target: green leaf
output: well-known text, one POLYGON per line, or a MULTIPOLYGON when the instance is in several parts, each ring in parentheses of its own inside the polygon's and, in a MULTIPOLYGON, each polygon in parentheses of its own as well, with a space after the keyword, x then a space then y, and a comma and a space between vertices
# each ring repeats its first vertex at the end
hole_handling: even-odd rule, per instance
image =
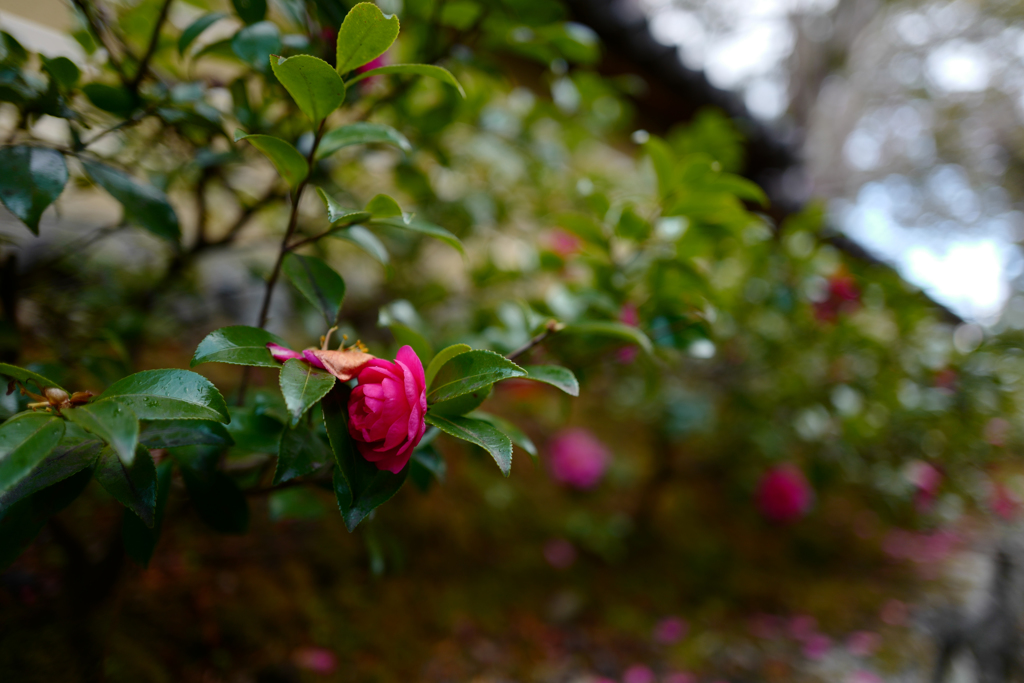
POLYGON ((356 5, 348 12, 338 32, 336 55, 336 66, 338 74, 343 74, 367 63, 383 54, 394 42, 398 35, 400 27, 398 18, 394 15, 386 15, 376 6, 370 3, 364 2, 356 5))
POLYGON ((359 74, 346 82, 346 86, 350 87, 354 84, 367 78, 393 74, 406 74, 430 77, 441 81, 456 88, 462 97, 466 96, 463 88, 457 79, 448 70, 438 66, 423 64, 397 64, 376 68, 359 74))
POLYGON ((372 215, 365 211, 349 209, 341 206, 321 188, 317 187, 317 192, 326 207, 328 215, 328 221, 332 224, 343 222, 352 223, 362 222, 370 219, 372 215))
POLYGON ((107 165, 82 159, 82 164, 90 177, 123 205, 126 219, 149 231, 157 236, 177 244, 181 237, 178 219, 165 194, 151 185, 144 185, 137 183, 128 175, 107 165))
POLYGON ((39 374, 16 366, 4 363, 0 363, 0 374, 17 380, 23 383, 30 381, 36 383, 40 394, 43 389, 48 387, 61 388, 58 384, 39 374))
POLYGON ((273 481, 275 486, 286 481, 308 474, 322 467, 331 461, 332 457, 331 451, 318 434, 306 427, 286 429, 281 438, 277 464, 273 481))
POLYGON ((602 226, 590 216, 582 213, 567 212, 557 215, 554 219, 558 226, 588 242, 602 248, 607 248, 609 241, 602 226))
POLYGON ((446 362, 435 375, 431 390, 428 394, 428 402, 432 404, 457 397, 504 379, 526 376, 526 372, 517 365, 503 356, 492 351, 482 350, 474 350, 456 355, 446 362))
POLYGON ((189 46, 208 28, 221 19, 228 15, 222 12, 213 12, 204 15, 192 22, 182 33, 178 42, 178 49, 179 55, 183 55, 189 46))
POLYGON ((292 97, 301 110, 317 125, 340 106, 345 98, 345 85, 338 73, 325 61, 310 55, 298 55, 287 58, 271 55, 270 62, 274 74, 292 97))
POLYGON ((260 328, 245 326, 229 326, 213 331, 200 342, 190 363, 190 367, 209 362, 213 362, 260 367, 280 367, 265 344, 272 343, 287 347, 286 343, 279 337, 260 328))
POLYGON ((383 265, 389 264, 389 256, 385 246, 374 234, 364 227, 356 225, 337 233, 333 233, 332 237, 344 240, 356 245, 365 251, 383 265))
POLYGON ((227 428, 237 447, 241 451, 257 453, 277 453, 285 425, 270 415, 250 409, 240 408, 231 408, 231 415, 232 419, 227 428))
POLYGON ((232 51, 241 59, 262 71, 267 70, 270 55, 281 52, 282 44, 279 28, 272 22, 266 21, 259 21, 243 28, 236 33, 231 41, 232 51))
POLYGON ((139 438, 140 443, 150 449, 164 449, 195 445, 229 447, 235 443, 231 435, 225 427, 218 422, 206 420, 161 420, 148 423, 142 427, 139 438))
POLYGON ((471 418, 482 420, 491 424, 503 433, 509 437, 514 444, 520 447, 528 453, 535 462, 537 459, 538 453, 538 449, 528 435, 511 422, 503 418, 481 411, 476 411, 467 416, 471 418))
POLYGON ((232 0, 232 4, 238 16, 247 24, 254 24, 265 19, 267 11, 267 4, 266 0, 232 0))
POLYGON ((343 148, 355 145, 376 143, 391 144, 408 153, 412 150, 412 145, 404 135, 390 126, 384 124, 365 122, 356 122, 329 131, 322 138, 316 154, 317 159, 326 157, 343 148))
POLYGON ((305 179, 309 172, 309 167, 306 159, 295 147, 285 140, 273 136, 258 134, 248 135, 238 129, 235 134, 235 141, 246 140, 270 159, 280 174, 293 189, 305 179))
POLYGON ((292 487, 271 493, 268 498, 268 513, 271 521, 300 520, 306 520, 317 519, 323 516, 326 511, 324 506, 314 492, 302 487, 292 487))
POLYGON ((430 362, 425 372, 426 387, 430 388, 434 377, 443 365, 455 356, 471 351, 473 349, 469 345, 460 343, 449 346, 437 353, 430 362))
POLYGON ((181 468, 182 476, 192 504, 200 518, 215 531, 226 534, 244 534, 249 529, 249 508, 245 495, 228 475, 217 469, 206 470, 191 466, 186 460, 175 457, 181 468))
POLYGON ((336 380, 334 376, 327 372, 298 359, 289 359, 282 367, 279 380, 281 389, 286 405, 291 416, 292 425, 296 425, 305 412, 328 393, 334 385, 336 380))
POLYGON ((31 473, 58 444, 65 431, 64 421, 47 413, 20 413, 0 425, 0 493, 6 492, 31 473))
POLYGON ((145 447, 138 446, 136 454, 131 465, 126 465, 110 447, 104 448, 98 456, 95 472, 96 478, 108 493, 137 515, 147 527, 153 528, 155 517, 156 493, 156 471, 151 455, 145 447))
POLYGON ((505 476, 509 476, 511 464, 513 444, 509 437, 486 421, 464 417, 446 417, 427 413, 426 422, 436 427, 447 434, 479 446, 490 453, 505 476))
POLYGON ((122 460, 126 466, 131 466, 139 443, 140 426, 139 421, 130 408, 122 405, 115 400, 104 400, 93 402, 82 406, 64 410, 64 415, 67 419, 100 438, 109 445, 122 460))
POLYGON ((9 508, 0 520, 0 569, 6 568, 31 543, 49 518, 64 509, 79 496, 88 484, 92 476, 91 471, 81 471, 53 485, 36 492, 9 508))
POLYGON ((43 461, 35 467, 29 475, 10 488, 0 494, 0 517, 6 510, 19 501, 41 490, 65 479, 92 465, 104 445, 101 441, 93 439, 79 439, 69 440, 65 437, 43 461))
POLYGON ((35 234, 38 235, 38 224, 43 213, 61 194, 68 180, 68 172, 63 155, 55 150, 38 147, 15 146, 0 148, 0 168, 5 169, 0 175, 0 201, 35 234))
POLYGON ((378 194, 369 201, 365 207, 365 211, 369 212, 375 218, 380 218, 403 217, 403 212, 399 204, 390 196, 383 194, 378 194))
POLYGON ((543 365, 539 366, 522 366, 528 375, 524 378, 545 383, 556 387, 566 393, 575 397, 579 396, 579 384, 574 374, 568 369, 560 366, 550 365, 543 365))
POLYGON ((422 362, 432 358, 433 354, 432 346, 428 340, 423 335, 404 324, 393 321, 386 324, 394 337, 399 347, 407 345, 411 347, 422 362))
POLYGON ((121 118, 129 118, 138 106, 140 100, 127 89, 123 87, 94 82, 83 85, 82 90, 91 103, 98 108, 121 118))
POLYGON ((371 512, 392 497, 403 485, 410 469, 408 465, 397 474, 379 469, 360 455, 348 431, 348 411, 347 406, 350 390, 347 386, 338 384, 324 399, 322 403, 325 425, 337 465, 334 476, 335 491, 341 514, 350 532, 371 512))
POLYGON ((65 89, 71 89, 76 85, 80 77, 81 73, 78 67, 73 61, 66 57, 60 56, 51 59, 41 55, 42 66, 50 75, 54 79, 65 89))
POLYGON ((141 420, 202 419, 227 423, 229 419, 224 399, 214 385, 204 377, 193 372, 177 369, 160 369, 140 372, 119 380, 100 395, 96 400, 112 398, 129 407, 141 420))
POLYGON ((633 326, 618 322, 610 321, 591 322, 571 324, 566 326, 561 333, 568 335, 575 334, 584 335, 607 336, 625 340, 640 346, 648 354, 653 353, 653 346, 649 338, 639 329, 633 326))
POLYGON ((345 282, 337 272, 321 259, 289 253, 285 258, 283 264, 284 273, 292 283, 323 316, 327 326, 337 325, 341 317, 342 306, 346 290, 345 282))
POLYGON ((438 451, 431 445, 415 449, 410 462, 409 476, 420 490, 426 492, 433 480, 443 483, 447 473, 447 466, 445 461, 438 451))
POLYGON ((425 234, 434 237, 443 241, 459 251, 460 253, 465 254, 463 246, 460 240, 448 231, 434 224, 414 218, 407 221, 403 218, 398 217, 390 218, 375 219, 374 223, 425 234))
POLYGON ((428 407, 431 414, 446 416, 459 416, 464 415, 477 409, 492 393, 493 385, 487 385, 468 393, 464 394, 456 398, 437 402, 428 407))
POLYGON ((142 567, 147 567, 152 556, 159 539, 166 505, 169 497, 173 464, 169 459, 157 465, 157 485, 153 527, 150 528, 143 524, 139 517, 125 510, 122 519, 122 538, 126 553, 130 558, 142 567))

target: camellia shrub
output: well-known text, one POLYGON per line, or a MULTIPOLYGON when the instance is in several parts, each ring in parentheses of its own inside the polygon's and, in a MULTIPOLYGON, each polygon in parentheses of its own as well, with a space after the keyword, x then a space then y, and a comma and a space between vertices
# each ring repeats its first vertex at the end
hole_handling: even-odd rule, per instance
POLYGON ((779 610, 777 575, 803 586, 868 542, 853 530, 868 526, 928 528, 950 524, 973 508, 1012 518, 1023 492, 1011 474, 1020 439, 1020 332, 988 334, 952 319, 888 269, 838 250, 816 205, 782 219, 743 171, 743 138, 735 123, 713 110, 660 135, 637 129, 639 78, 599 75, 600 45, 557 1, 406 0, 399 17, 374 5, 327 0, 227 3, 156 0, 112 4, 75 1, 82 62, 30 53, 9 34, 0 34, 1 201, 20 222, 1 263, 0 373, 9 381, 0 427, 0 563, 12 563, 55 515, 99 486, 126 509, 112 551, 149 563, 176 492, 213 531, 232 535, 248 530, 251 501, 266 499, 277 520, 302 516, 305 492, 329 491, 351 531, 410 482, 421 491, 444 479, 450 458, 479 452, 510 476, 514 450, 527 453, 567 494, 552 506, 535 505, 552 567, 568 567, 580 549, 606 563, 622 561, 627 545, 650 541, 675 563, 679 584, 702 596, 729 589, 734 603, 779 610), (112 220, 75 234, 90 202, 102 203, 112 220), (792 540, 814 562, 789 574, 787 545, 792 540), (761 571, 774 578, 743 583, 737 575, 761 571))

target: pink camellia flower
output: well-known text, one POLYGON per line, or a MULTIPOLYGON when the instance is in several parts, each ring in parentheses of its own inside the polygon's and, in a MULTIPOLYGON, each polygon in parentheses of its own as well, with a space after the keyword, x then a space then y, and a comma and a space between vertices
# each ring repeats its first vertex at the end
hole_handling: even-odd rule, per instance
POLYGON ((424 369, 419 358, 410 346, 403 346, 397 353, 395 362, 372 358, 358 374, 358 385, 351 393, 348 406, 349 418, 349 431, 363 457, 380 469, 397 473, 404 468, 425 431, 426 393, 424 369))
POLYGON ((905 471, 905 476, 916 489, 914 502, 916 509, 920 512, 927 512, 930 508, 936 497, 943 478, 942 472, 927 462, 915 460, 908 465, 905 471))
POLYGON ((791 618, 789 624, 789 630, 792 637, 803 642, 808 640, 817 634, 817 619, 809 615, 798 615, 791 618))
POLYGON ((549 444, 551 475, 558 481, 573 488, 588 489, 597 485, 602 478, 611 459, 608 449, 588 430, 580 428, 571 428, 559 432, 549 444))
POLYGON ((832 643, 830 638, 822 634, 815 634, 805 641, 803 649, 803 654, 808 658, 814 660, 819 660, 824 658, 830 649, 832 643))
POLYGON ((772 468, 763 475, 757 487, 756 500, 757 506, 762 515, 773 522, 783 524, 794 522, 802 517, 810 510, 814 496, 813 491, 801 471, 795 465, 787 464, 772 468))
POLYGON ((1020 505, 1018 498, 1014 494, 1006 485, 1000 482, 995 482, 990 500, 990 504, 993 511, 1002 518, 1007 521, 1011 520, 1017 515, 1020 505))
POLYGON ((337 668, 337 658, 333 652, 324 648, 314 647, 304 647, 296 650, 293 654, 293 660, 298 667, 311 671, 315 673, 328 675, 334 673, 337 668))
MULTIPOLYGON (((386 53, 379 56, 367 63, 355 69, 357 73, 361 74, 388 65, 386 53)), ((361 85, 364 89, 369 88, 381 80, 381 76, 370 76, 364 80, 361 85)))
POLYGON ((549 248, 563 259, 581 250, 582 246, 581 240, 575 235, 564 230, 556 229, 548 234, 549 248))
POLYGON ((863 670, 859 670, 854 672, 846 679, 846 683, 884 683, 883 679, 873 673, 863 670))
POLYGON ((655 674, 650 668, 642 664, 635 664, 626 669, 623 675, 623 683, 655 683, 655 674))
POLYGON ((274 343, 267 343, 266 346, 275 360, 281 363, 291 359, 300 359, 305 360, 316 367, 324 369, 324 366, 321 361, 311 354, 307 355, 308 351, 295 351, 274 343))
POLYGON ((688 631, 688 625, 686 621, 679 617, 674 616, 664 618, 658 621, 654 628, 653 635, 654 640, 661 644, 670 645, 681 641, 686 635, 688 631))
POLYGON ((881 636, 876 633, 868 631, 858 631, 851 634, 846 641, 846 646, 848 651, 855 656, 862 657, 866 657, 872 655, 881 646, 881 636))

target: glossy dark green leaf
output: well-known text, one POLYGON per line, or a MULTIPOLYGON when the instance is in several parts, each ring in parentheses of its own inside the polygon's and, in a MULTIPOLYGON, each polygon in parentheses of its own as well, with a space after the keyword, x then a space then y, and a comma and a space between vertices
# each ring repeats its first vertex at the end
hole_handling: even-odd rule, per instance
POLYGON ((425 234, 440 240, 451 246, 463 254, 465 253, 461 241, 454 235, 448 231, 434 224, 414 218, 409 219, 408 221, 400 217, 387 218, 375 219, 374 223, 425 234))
POLYGON ((23 478, 16 484, 0 494, 0 516, 14 504, 38 491, 65 479, 92 465, 104 444, 99 440, 87 438, 68 439, 66 436, 50 453, 44 460, 35 467, 29 475, 23 478))
POLYGON ((0 168, 5 169, 0 175, 0 201, 34 233, 38 235, 38 224, 43 213, 61 194, 68 180, 68 172, 63 155, 55 150, 39 147, 14 146, 0 148, 0 168))
POLYGON ((29 412, 16 415, 0 425, 0 493, 6 492, 32 473, 58 444, 64 434, 65 429, 64 422, 60 419, 47 413, 34 413, 29 412))
POLYGON ((238 16, 247 24, 254 24, 265 19, 267 11, 267 4, 266 0, 232 0, 232 4, 238 16))
POLYGON ((290 281, 323 316, 327 326, 337 325, 341 317, 341 311, 346 289, 345 283, 341 276, 323 260, 314 257, 288 253, 283 261, 283 271, 290 281))
POLYGON ((374 234, 362 226, 355 225, 347 229, 331 235, 333 237, 344 240, 356 245, 362 249, 383 265, 389 264, 389 256, 385 246, 374 234))
POLYGON ((522 366, 527 373, 526 379, 542 382, 556 387, 566 393, 575 397, 579 396, 579 383, 572 371, 564 367, 552 365, 543 365, 539 366, 522 366))
POLYGON ((297 424, 300 419, 305 412, 328 393, 334 385, 336 380, 334 376, 299 359, 289 359, 282 367, 279 380, 280 385, 293 425, 297 424))
POLYGON ((362 222, 371 218, 371 214, 365 211, 349 209, 341 206, 321 188, 317 187, 317 192, 324 204, 328 215, 328 220, 331 224, 342 223, 353 223, 362 222))
POLYGON ((274 485, 311 473, 329 463, 332 458, 331 450, 318 434, 304 426, 298 428, 286 429, 281 438, 277 464, 273 481, 274 485))
POLYGON ((520 447, 528 453, 535 462, 538 455, 538 449, 530 437, 515 425, 506 419, 481 411, 477 411, 468 415, 470 418, 482 420, 491 424, 504 434, 508 436, 515 445, 520 447))
POLYGON ((378 469, 359 454, 347 428, 347 404, 350 390, 347 386, 339 384, 323 399, 322 405, 325 424, 336 462, 334 477, 335 494, 346 526, 351 532, 370 513, 393 496, 403 485, 410 469, 408 465, 397 474, 378 469))
POLYGON ((130 408, 140 420, 200 419, 228 422, 229 418, 223 397, 209 380, 193 372, 177 369, 162 369, 139 372, 116 382, 96 399, 115 399, 130 408))
POLYGON ((285 426, 282 422, 267 414, 248 408, 230 408, 232 419, 227 428, 237 447, 241 451, 257 453, 277 453, 285 426))
POLYGON ((209 362, 262 367, 280 367, 265 344, 272 343, 287 347, 286 343, 279 337, 260 328, 245 326, 229 326, 213 331, 200 342, 190 363, 190 367, 209 362))
POLYGON ((301 110, 317 125, 339 107, 345 99, 345 85, 338 73, 325 61, 310 55, 297 55, 286 59, 273 54, 269 59, 274 74, 292 97, 301 110))
POLYGON ((124 87, 94 82, 83 85, 82 90, 91 103, 98 108, 121 118, 129 118, 139 105, 139 99, 124 87))
POLYGON ((343 74, 367 63, 383 54, 394 42, 400 30, 399 19, 394 15, 385 15, 377 6, 367 2, 363 2, 354 6, 345 17, 338 33, 336 49, 336 66, 338 74, 343 74))
POLYGON ((327 510, 315 493, 307 488, 299 487, 292 487, 271 493, 268 498, 268 515, 272 521, 301 520, 317 519, 323 516, 327 510))
POLYGON ((227 428, 218 422, 206 420, 161 420, 143 424, 139 438, 140 443, 150 449, 163 449, 187 446, 212 446, 229 447, 235 443, 227 428))
POLYGON ((461 396, 504 379, 526 376, 525 370, 503 356, 494 352, 485 350, 474 350, 456 355, 446 362, 437 372, 428 395, 428 402, 432 404, 461 396))
POLYGON ((131 465, 125 465, 115 452, 109 447, 104 448, 99 454, 96 462, 95 473, 97 480, 113 497, 138 516, 147 527, 152 528, 154 523, 156 499, 156 470, 150 452, 144 447, 140 445, 131 465))
POLYGON ((213 12, 201 16, 190 24, 182 33, 178 42, 178 51, 180 55, 183 55, 190 45, 208 28, 221 19, 228 15, 222 12, 213 12))
MULTIPOLYGON (((13 379, 18 380, 24 384, 28 382, 33 382, 41 393, 43 389, 48 387, 61 388, 58 384, 40 374, 31 371, 20 367, 4 363, 0 363, 0 375, 13 379)), ((31 390, 31 386, 26 388, 31 390)))
POLYGON ((456 356, 473 350, 468 344, 454 344, 443 349, 434 356, 427 367, 425 373, 426 387, 430 388, 434 377, 443 365, 456 356))
POLYGON ((139 517, 125 509, 122 519, 122 539, 127 555, 140 566, 147 568, 159 539, 170 489, 173 464, 169 459, 156 466, 157 474, 156 497, 153 527, 149 528, 141 521, 139 517))
POLYGON ((492 393, 493 385, 487 385, 452 399, 437 402, 428 407, 431 414, 444 416, 460 416, 476 410, 492 393))
POLYGON ((432 415, 428 412, 426 419, 427 423, 452 436, 479 446, 490 453, 504 475, 509 477, 511 464, 513 444, 509 437, 488 422, 482 420, 464 417, 447 417, 436 415, 432 415))
POLYGON ((646 334, 636 327, 613 321, 598 321, 592 322, 578 323, 567 325, 560 334, 571 335, 575 334, 582 335, 607 336, 627 341, 635 344, 648 353, 653 353, 653 346, 646 334))
POLYGON ((249 511, 248 502, 245 495, 231 477, 217 469, 204 470, 189 466, 178 458, 183 479, 192 504, 200 518, 215 531, 226 534, 244 534, 249 529, 249 511))
POLYGON ((384 124, 365 122, 358 122, 345 125, 327 132, 322 138, 316 154, 317 158, 324 158, 343 148, 355 145, 377 143, 393 145, 405 152, 410 152, 412 148, 411 144, 403 134, 390 126, 384 124))
POLYGON ((82 160, 83 166, 91 178, 122 204, 125 211, 125 218, 157 236, 177 244, 181 237, 178 219, 165 194, 151 185, 144 185, 137 182, 125 173, 104 164, 82 160))
POLYGON ((366 71, 345 82, 348 87, 358 82, 371 77, 389 75, 413 75, 429 77, 439 80, 444 83, 455 87, 461 96, 465 98, 465 92, 458 80, 448 70, 438 66, 423 64, 398 64, 380 67, 366 71))
POLYGON ((81 73, 78 67, 73 61, 66 57, 59 56, 54 58, 41 57, 43 67, 50 75, 54 79, 65 89, 71 89, 76 85, 80 77, 81 73))
POLYGON ((0 569, 5 569, 28 547, 50 517, 58 513, 69 505, 81 494, 92 478, 92 470, 82 470, 54 484, 36 492, 7 509, 0 519, 0 569))
POLYGON ((258 22, 248 25, 237 32, 231 41, 231 49, 239 58, 260 70, 265 70, 269 68, 269 59, 271 55, 279 53, 282 47, 281 37, 279 28, 273 22, 265 21, 258 22))
POLYGON ((308 175, 309 167, 306 159, 293 145, 282 139, 273 136, 259 134, 247 135, 241 130, 235 132, 235 141, 246 140, 268 157, 280 174, 293 189, 299 185, 308 175))
POLYGON ((126 466, 130 467, 135 456, 139 440, 140 427, 138 419, 130 408, 115 400, 107 399, 68 409, 63 411, 67 419, 106 442, 122 460, 126 466))

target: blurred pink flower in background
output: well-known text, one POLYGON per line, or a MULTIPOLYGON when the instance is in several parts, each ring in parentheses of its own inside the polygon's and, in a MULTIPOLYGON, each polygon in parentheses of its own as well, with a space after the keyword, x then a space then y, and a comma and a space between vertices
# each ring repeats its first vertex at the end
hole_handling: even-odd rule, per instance
POLYGON ((862 657, 866 657, 872 655, 878 649, 881 644, 881 636, 877 633, 866 631, 858 631, 853 633, 847 638, 846 645, 848 651, 855 656, 862 657))
POLYGON ((986 442, 994 446, 1001 447, 1005 445, 1011 429, 1011 424, 1003 418, 996 417, 989 420, 983 429, 983 437, 986 442))
POLYGON ((768 640, 773 640, 778 639, 782 635, 784 628, 784 620, 779 616, 767 614, 759 614, 750 618, 748 627, 751 633, 756 637, 768 640))
POLYGON ((757 507, 763 516, 773 522, 784 524, 794 522, 807 514, 813 502, 813 491, 800 469, 791 464, 784 464, 768 470, 762 477, 757 487, 756 498, 757 507))
POLYGON ((551 474, 556 481, 571 487, 581 489, 589 489, 597 485, 603 477, 611 459, 610 453, 603 443, 596 438, 590 431, 582 428, 571 428, 560 431, 552 438, 548 445, 551 474))
MULTIPOLYGON (((386 53, 355 69, 357 73, 361 74, 374 69, 388 65, 387 53, 386 53)), ((369 88, 381 80, 381 76, 370 76, 363 81, 360 85, 364 88, 369 88)))
POLYGON ((829 637, 819 633, 813 635, 806 639, 803 649, 803 654, 808 658, 814 660, 819 660, 825 657, 831 647, 832 642, 829 637))
POLYGON ((845 683, 884 683, 883 679, 873 673, 863 670, 859 670, 854 672, 846 679, 845 683))
POLYGON ((313 647, 303 647, 294 651, 292 659, 299 668, 314 672, 320 674, 333 674, 337 668, 337 657, 333 652, 325 648, 313 647))
MULTIPOLYGON (((630 326, 637 327, 640 321, 638 308, 634 302, 627 302, 620 308, 619 315, 619 321, 630 326)), ((619 363, 626 365, 633 363, 636 359, 639 353, 639 349, 635 346, 630 345, 619 349, 616 354, 616 358, 619 363)))
POLYGON ((990 499, 990 504, 992 511, 1008 522, 1017 516, 1020 506, 1020 502, 1016 495, 1004 484, 1000 482, 994 482, 990 499))
POLYGON ((905 478, 916 488, 915 501, 915 507, 921 512, 927 511, 935 499, 943 478, 942 472, 928 462, 916 460, 908 464, 905 470, 905 478))
POLYGON ((635 664, 626 669, 623 675, 622 683, 654 683, 656 679, 653 671, 647 666, 640 664, 635 664))
POLYGON ((564 259, 569 256, 580 251, 582 246, 581 240, 573 234, 561 229, 555 229, 548 233, 548 238, 547 242, 550 249, 556 254, 564 259))
POLYGON ((557 538, 547 541, 544 545, 543 550, 543 554, 547 562, 553 567, 557 569, 565 569, 571 566, 577 560, 577 553, 575 548, 572 543, 564 539, 557 538))
POLYGON ((688 623, 683 619, 676 616, 664 618, 658 621, 653 630, 653 637, 656 642, 663 644, 670 645, 680 641, 685 637, 688 631, 688 623))
POLYGON ((792 637, 803 642, 807 640, 817 633, 817 621, 813 616, 807 615, 798 615, 791 618, 789 625, 789 631, 792 637))

